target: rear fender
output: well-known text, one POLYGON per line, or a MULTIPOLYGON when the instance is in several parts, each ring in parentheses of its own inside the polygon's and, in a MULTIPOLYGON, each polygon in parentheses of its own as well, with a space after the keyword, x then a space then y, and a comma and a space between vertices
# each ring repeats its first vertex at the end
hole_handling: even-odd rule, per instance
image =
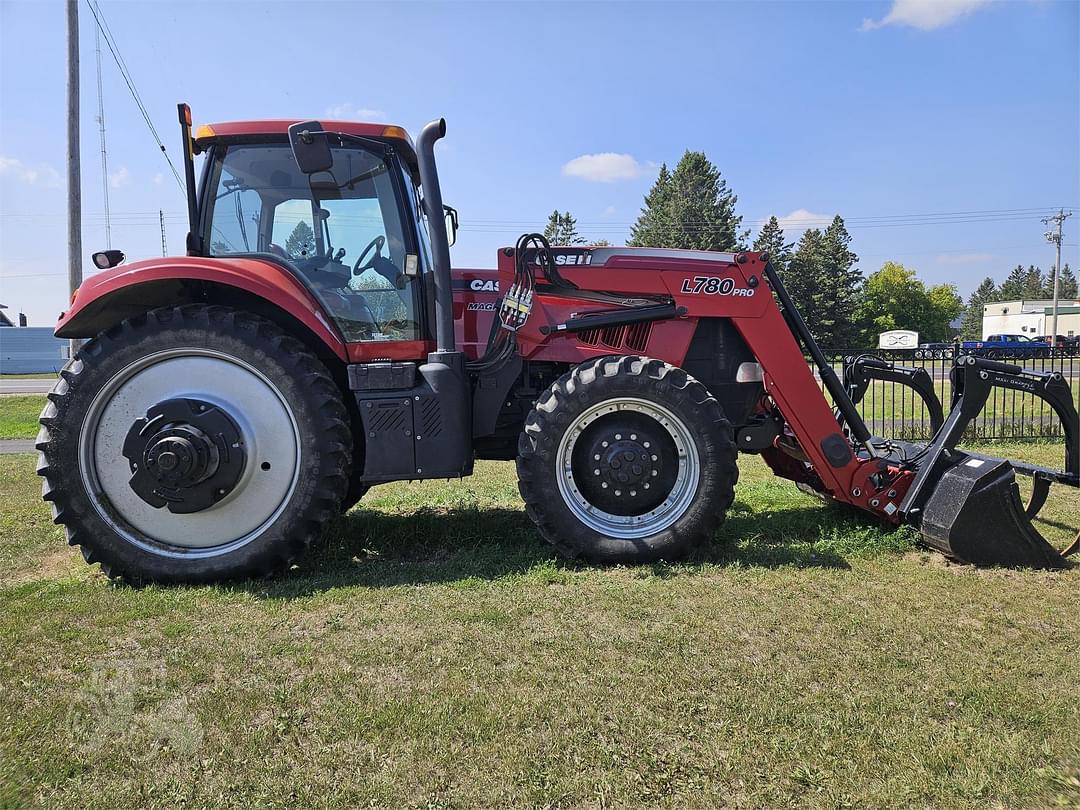
POLYGON ((69 309, 61 315, 54 334, 61 338, 89 338, 125 319, 157 307, 179 304, 194 300, 229 303, 239 298, 247 298, 280 311, 303 326, 314 337, 322 351, 348 362, 345 342, 330 317, 313 294, 296 278, 284 268, 270 261, 248 258, 169 257, 142 261, 119 267, 91 276, 78 290, 69 309), (222 292, 236 293, 222 296, 222 292))

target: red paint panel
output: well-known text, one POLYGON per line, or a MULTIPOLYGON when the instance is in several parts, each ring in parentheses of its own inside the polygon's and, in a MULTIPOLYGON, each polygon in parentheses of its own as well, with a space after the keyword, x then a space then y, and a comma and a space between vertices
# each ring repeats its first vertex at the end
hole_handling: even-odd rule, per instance
POLYGON ((348 361, 354 362, 406 361, 410 360, 421 361, 425 360, 428 353, 435 350, 436 346, 434 341, 372 341, 347 343, 348 361))

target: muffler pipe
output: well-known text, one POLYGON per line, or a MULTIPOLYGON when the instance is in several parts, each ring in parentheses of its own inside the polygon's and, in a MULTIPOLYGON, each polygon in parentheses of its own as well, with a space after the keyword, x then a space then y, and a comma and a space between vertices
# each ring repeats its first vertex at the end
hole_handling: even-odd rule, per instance
POLYGON ((449 242, 443 212, 443 203, 434 153, 434 143, 446 135, 446 120, 441 118, 427 124, 421 132, 416 143, 417 157, 431 244, 435 293, 435 311, 437 351, 442 352, 455 352, 455 343, 449 242))

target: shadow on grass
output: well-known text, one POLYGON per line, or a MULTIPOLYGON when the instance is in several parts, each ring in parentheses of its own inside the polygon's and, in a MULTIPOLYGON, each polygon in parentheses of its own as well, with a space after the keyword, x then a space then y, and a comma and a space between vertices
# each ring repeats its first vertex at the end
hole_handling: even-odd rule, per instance
MULTIPOLYGON (((564 582, 573 572, 594 569, 590 564, 564 560, 542 540, 523 511, 503 508, 427 510, 398 514, 366 509, 362 505, 330 526, 323 541, 287 576, 276 580, 247 582, 236 587, 269 598, 294 598, 342 587, 387 587, 435 583, 458 583, 467 587, 471 582, 520 577, 547 583, 564 582)), ((642 566, 642 570, 665 579, 709 566, 849 568, 847 556, 907 550, 909 541, 857 515, 812 504, 761 511, 736 503, 713 541, 681 562, 642 566)))

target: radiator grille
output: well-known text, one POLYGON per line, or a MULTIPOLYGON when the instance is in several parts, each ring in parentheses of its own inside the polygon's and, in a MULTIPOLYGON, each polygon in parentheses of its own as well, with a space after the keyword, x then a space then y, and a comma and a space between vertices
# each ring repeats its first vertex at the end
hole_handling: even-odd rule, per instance
POLYGON ((627 346, 637 352, 644 352, 650 338, 652 324, 648 322, 641 323, 630 325, 627 330, 626 343, 627 346))
POLYGON ((637 352, 645 352, 651 333, 652 324, 648 322, 642 323, 585 330, 576 334, 578 341, 584 344, 593 346, 601 345, 614 349, 627 349, 637 352))

